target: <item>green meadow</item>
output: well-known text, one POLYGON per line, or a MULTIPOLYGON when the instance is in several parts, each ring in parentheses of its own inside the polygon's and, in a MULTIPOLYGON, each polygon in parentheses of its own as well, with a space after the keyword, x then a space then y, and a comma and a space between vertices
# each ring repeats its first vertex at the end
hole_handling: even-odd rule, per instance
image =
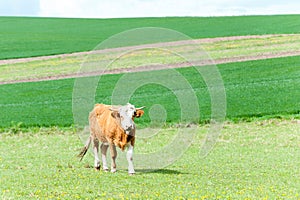
POLYGON ((0 59, 27 57, 57 54, 86 51, 91 50, 100 43, 111 36, 127 30, 144 27, 158 27, 170 29, 180 32, 194 39, 203 38, 244 35, 255 35, 293 33, 299 33, 300 19, 300 15, 276 15, 274 16, 251 16, 229 17, 178 17, 156 18, 139 18, 117 19, 71 19, 49 18, 38 18, 4 17, 0 17, 0 22, 1 26, 0 33, 0 59))
MULTIPOLYGON (((50 128, 32 129, 25 133, 6 133, 0 134, 0 165, 1 169, 0 184, 0 199, 7 199, 296 199, 300 198, 299 190, 300 186, 299 174, 300 154, 299 120, 271 120, 254 122, 226 123, 215 147, 211 153, 205 158, 201 157, 199 151, 209 126, 198 127, 198 132, 192 144, 180 159, 165 168, 148 171, 140 168, 136 169, 137 173, 133 176, 128 176, 126 168, 121 168, 115 173, 96 172, 92 167, 93 161, 93 154, 88 154, 81 163, 76 156, 82 144, 77 135, 71 129, 50 128)), ((149 141, 139 139, 136 144, 135 153, 151 151, 157 142, 168 142, 168 138, 162 134, 149 141)), ((125 158, 125 153, 117 155, 125 158)), ((171 129, 167 129, 162 132, 168 133, 171 129)))
MULTIPOLYGON (((210 122, 212 99, 204 77, 193 67, 134 72, 129 75, 125 73, 102 75, 95 91, 94 101, 110 104, 119 82, 130 76, 145 78, 158 74, 167 75, 176 72, 178 77, 165 77, 178 85, 174 90, 155 83, 142 85, 132 93, 129 100, 137 106, 146 106, 144 117, 136 119, 137 131, 147 136, 137 135, 135 154, 158 153, 175 138, 177 131, 183 127, 181 123, 182 106, 176 95, 182 90, 191 90, 196 97, 200 115, 194 126, 195 134, 190 145, 180 158, 166 166, 148 169, 133 156, 137 173, 133 176, 128 176, 126 167, 119 167, 117 173, 96 172, 93 168, 93 155, 88 153, 81 163, 76 156, 83 144, 78 134, 79 130, 74 126, 73 111, 73 100, 74 84, 79 80, 95 80, 98 76, 92 76, 81 78, 63 78, 63 76, 77 73, 84 56, 71 56, 64 58, 57 58, 0 65, 0 82, 12 81, 12 84, 0 84, 0 199, 192 199, 300 199, 300 147, 300 90, 300 56, 291 56, 222 64, 216 65, 223 83, 226 97, 226 114, 222 130, 216 138, 215 146, 206 157, 201 157, 201 150, 205 145, 206 138, 213 126, 210 122), (165 118, 157 133, 146 132, 157 129, 152 122, 154 111, 160 111, 165 118), (53 80, 30 82, 13 82, 38 78, 42 78, 61 76, 59 80, 53 80), (180 87, 180 78, 187 81, 188 87, 180 87)), ((123 19, 77 19, 0 17, 0 59, 23 58, 93 50, 95 46, 113 35, 130 29, 144 27, 159 27, 171 29, 184 33, 193 39, 249 35, 284 34, 288 35, 274 35, 267 38, 253 38, 202 43, 204 49, 214 60, 241 57, 299 52, 300 15, 212 17, 201 18, 193 17, 182 17, 123 19)), ((177 64, 183 61, 159 51, 143 51, 125 55, 111 67, 128 69, 141 66, 145 63, 177 64), (151 53, 153 60, 146 60, 151 53)), ((193 51, 193 47, 175 46, 176 51, 193 51)), ((103 60, 114 59, 114 52, 101 55, 103 60)), ((119 153, 116 165, 120 162, 120 157, 125 158, 125 153, 119 153)), ((136 80, 130 78, 126 83, 134 85, 136 80)), ((149 160, 158 166, 162 160, 149 160)), ((87 122, 87 112, 81 117, 87 122)), ((88 89, 90 85, 84 85, 82 89, 88 89)), ((81 95, 83 105, 87 101, 81 95)))
MULTIPOLYGON (((225 86, 227 108, 225 117, 229 120, 237 120, 242 119, 246 120, 257 117, 282 117, 292 115, 298 116, 300 111, 300 95, 299 91, 300 85, 300 56, 288 57, 235 63, 221 64, 217 66, 225 86)), ((72 97, 75 78, 58 80, 26 83, 0 85, 0 92, 1 96, 0 103, 2 114, 0 115, 1 125, 2 128, 19 125, 23 127, 38 126, 58 126, 67 127, 73 125, 72 104, 72 97)), ((180 121, 180 107, 177 100, 172 91, 164 87, 153 84, 142 86, 131 95, 131 101, 138 106, 147 106, 146 113, 153 104, 159 104, 165 107, 168 114, 167 123, 172 124, 180 121)), ((200 123, 204 122, 210 119, 210 115, 211 109, 210 100, 206 84, 198 72, 193 68, 176 69, 189 83, 198 99, 200 111, 200 123)), ((116 85, 123 74, 117 74, 113 75, 102 75, 96 93, 95 102, 111 103, 111 98, 116 85)), ((145 116, 141 121, 147 125, 150 121, 149 116, 145 116)), ((147 72, 136 72, 137 76, 147 76, 147 72)))

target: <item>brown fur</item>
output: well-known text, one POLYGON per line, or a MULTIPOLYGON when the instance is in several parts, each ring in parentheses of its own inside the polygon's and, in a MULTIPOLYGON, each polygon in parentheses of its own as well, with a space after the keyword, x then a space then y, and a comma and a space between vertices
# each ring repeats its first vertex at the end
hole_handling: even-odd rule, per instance
MULTIPOLYGON (((111 110, 112 106, 103 104, 96 104, 93 110, 89 113, 90 136, 87 141, 85 145, 78 156, 82 159, 86 153, 88 149, 91 142, 93 141, 94 145, 93 145, 97 150, 99 146, 99 142, 101 142, 101 151, 102 155, 106 155, 107 150, 108 146, 102 143, 109 143, 112 159, 112 169, 116 169, 115 159, 117 155, 116 148, 117 146, 123 151, 128 144, 134 146, 135 140, 135 128, 130 131, 133 131, 128 134, 122 129, 121 124, 120 116, 118 111, 111 111, 117 109, 112 109, 111 110)), ((141 117, 144 113, 144 111, 138 108, 134 114, 133 119, 136 117, 141 117)), ((101 166, 95 165, 95 169, 99 170, 101 166)))
POLYGON ((120 120, 117 114, 109 110, 110 106, 102 104, 96 104, 93 110, 89 115, 90 129, 92 137, 97 139, 102 142, 108 142, 109 144, 113 144, 118 147, 124 150, 128 142, 131 142, 132 145, 134 145, 134 135, 133 137, 129 137, 121 127, 120 124, 120 120))

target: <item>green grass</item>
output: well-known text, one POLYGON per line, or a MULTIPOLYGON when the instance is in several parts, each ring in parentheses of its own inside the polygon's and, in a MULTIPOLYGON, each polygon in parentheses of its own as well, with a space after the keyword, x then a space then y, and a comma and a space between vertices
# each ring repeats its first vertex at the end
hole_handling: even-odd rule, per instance
MULTIPOLYGON (((210 125, 200 126, 191 146, 178 161, 165 168, 150 171, 137 167, 137 175, 129 177, 125 168, 121 168, 114 174, 94 171, 91 167, 94 158, 89 153, 81 164, 76 156, 82 145, 78 135, 73 132, 72 97, 74 79, 0 85, 0 170, 0 199, 7 199, 233 199, 299 199, 300 151, 299 120, 295 120, 300 115, 300 56, 218 65, 225 86, 227 102, 227 119, 237 121, 244 119, 252 122, 226 123, 213 151, 205 158, 200 158, 200 148, 210 125), (257 117, 264 118, 290 118, 291 120, 256 120, 257 117)), ((151 18, 129 19, 65 19, 0 17, 0 59, 46 55, 89 50, 99 43, 112 35, 128 29, 146 26, 156 26, 174 29, 196 38, 241 35, 284 33, 299 33, 300 15, 260 16, 197 18, 151 18)), ((144 126, 149 126, 152 105, 159 104, 165 107, 167 113, 166 124, 178 123, 180 115, 180 105, 173 91, 154 84, 149 84, 137 89, 131 97, 131 102, 138 106, 146 105, 146 116, 136 121, 139 133, 144 126)), ((266 40, 247 40, 240 43, 226 41, 206 46, 214 57, 230 57, 243 54, 256 55, 258 49, 261 53, 286 51, 290 47, 297 50, 297 41, 290 41, 279 37, 269 42, 270 46, 266 47, 266 40)), ((37 70, 38 75, 50 73, 69 73, 78 58, 72 58, 66 63, 58 59, 42 62, 36 61, 26 65, 20 64, 15 68, 10 65, 0 66, 1 77, 7 80, 16 74, 17 69, 21 71, 17 76, 31 77, 26 71, 37 70), (59 66, 53 69, 52 65, 59 66)), ((202 78, 192 68, 176 69, 191 85, 198 99, 202 123, 210 118, 210 99, 207 88, 202 78)), ((152 153, 166 145, 178 130, 172 126, 165 126, 153 138, 137 138, 135 153, 152 153)), ((101 76, 102 87, 97 89, 96 102, 110 103, 115 84, 123 74, 101 76)), ((133 61, 140 62, 134 55, 126 61, 129 66, 133 61)), ((143 77, 147 77, 147 72, 143 72, 143 77)))
MULTIPOLYGON (((0 183, 0 199, 300 199, 299 191, 300 185, 299 175, 300 153, 299 121, 268 120, 248 123, 226 124, 216 146, 206 158, 200 158, 199 151, 208 126, 199 127, 199 132, 191 146, 178 161, 163 169, 148 172, 138 168, 135 176, 127 176, 127 169, 121 169, 115 174, 94 171, 92 168, 86 168, 93 165, 93 157, 89 153, 81 163, 76 156, 79 148, 83 145, 76 134, 69 130, 63 131, 55 128, 30 130, 25 133, 6 133, 0 134, 0 166, 1 170, 0 183)), ((151 150, 152 144, 145 145, 145 141, 137 139, 135 153, 139 154, 143 150, 151 150)), ((157 137, 157 141, 163 138, 168 144, 168 137, 157 137)), ((155 137, 151 141, 155 144, 155 137)))
POLYGON ((256 35, 286 33, 299 33, 300 15, 277 15, 273 16, 250 16, 228 17, 179 17, 157 18, 142 18, 120 19, 60 19, 56 18, 4 17, 0 17, 0 24, 1 28, 0 33, 0 59, 27 57, 75 52, 91 50, 100 43, 111 36, 130 29, 145 27, 161 27, 175 30, 187 35, 193 39, 212 37, 242 35, 256 35))
MULTIPOLYGON (((300 109, 300 95, 299 91, 300 85, 300 76, 299 56, 289 57, 218 65, 225 86, 227 106, 227 119, 234 120, 244 119, 248 120, 254 117, 280 117, 292 115, 298 116, 300 109)), ((0 100, 1 116, 0 114, 1 127, 19 126, 23 127, 38 126, 69 126, 74 125, 72 111, 72 95, 74 83, 74 79, 65 79, 61 80, 25 83, 0 85, 0 100), (22 125, 18 125, 21 121, 22 125)), ((154 84, 149 84, 137 89, 131 97, 131 102, 138 106, 146 105, 146 115, 139 122, 146 125, 150 123, 149 110, 154 104, 159 104, 165 107, 167 114, 166 123, 171 124, 179 122, 180 118, 180 106, 178 100, 175 95, 170 89, 154 84)), ((184 68, 176 70, 188 81, 197 97, 200 109, 200 119, 202 123, 209 119, 211 110, 210 97, 207 88, 201 76, 192 68, 184 68)), ((98 87, 95 101, 110 104, 112 95, 116 84, 122 76, 121 74, 102 76, 100 81, 101 87, 98 87)), ((149 73, 153 77, 153 72, 140 72, 135 74, 146 78, 149 73)), ((87 120, 88 111, 82 114, 82 119, 87 120)), ((168 71, 160 71, 165 73, 168 71)))
MULTIPOLYGON (((115 59, 119 57, 122 51, 109 52, 103 52, 88 56, 88 61, 91 62, 105 63, 113 62, 110 67, 111 69, 122 68, 136 68, 141 67, 148 63, 174 64, 187 61, 177 55, 188 55, 192 53, 201 51, 205 52, 214 60, 231 58, 235 57, 258 56, 264 54, 279 54, 289 52, 294 52, 299 50, 300 42, 300 34, 293 35, 275 36, 270 36, 266 38, 238 39, 240 40, 195 43, 171 45, 167 47, 159 48, 145 49, 137 51, 128 52, 116 61, 115 59)), ((8 64, 0 66, 0 82, 42 78, 56 76, 75 74, 79 71, 82 64, 86 59, 86 55, 74 55, 60 58, 50 58, 41 60, 29 61, 21 63, 8 64)))
POLYGON ((299 89, 300 83, 299 75, 300 69, 299 61, 300 57, 289 57, 283 58, 262 60, 220 65, 219 69, 224 81, 227 95, 227 118, 236 117, 242 117, 259 116, 261 117, 270 114, 276 115, 292 113, 299 113, 300 103, 300 93, 299 89))

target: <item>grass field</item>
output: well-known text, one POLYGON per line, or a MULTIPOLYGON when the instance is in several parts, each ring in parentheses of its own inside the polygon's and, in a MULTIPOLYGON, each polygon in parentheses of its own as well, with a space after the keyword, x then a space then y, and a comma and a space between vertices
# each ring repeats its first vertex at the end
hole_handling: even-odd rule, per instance
MULTIPOLYGON (((139 68, 148 63, 175 64, 186 61, 176 54, 185 55, 190 52, 197 52, 201 51, 205 52, 215 61, 222 59, 240 58, 252 56, 255 57, 268 54, 270 55, 283 54, 289 52, 295 52, 299 51, 300 41, 300 34, 294 34, 292 35, 270 35, 266 38, 246 38, 231 40, 209 41, 211 42, 199 41, 192 42, 189 44, 184 43, 174 45, 159 47, 130 52, 127 52, 126 56, 123 56, 118 62, 114 62, 110 68, 114 69, 127 68, 139 68)), ((51 58, 39 60, 29 60, 25 62, 8 64, 4 64, 0 66, 0 82, 14 81, 32 79, 32 80, 37 79, 56 76, 65 76, 75 74, 79 71, 81 66, 87 55, 85 54, 51 58)), ((88 57, 90 61, 101 63, 105 62, 107 63, 112 62, 124 51, 116 50, 113 52, 94 53, 88 57)))
MULTIPOLYGON (((155 83, 147 84, 137 88, 130 97, 130 102, 138 106, 146 106, 144 116, 136 121, 138 131, 135 150, 136 176, 128 176, 126 166, 120 161, 125 159, 125 153, 118 155, 119 170, 115 174, 94 171, 92 154, 88 154, 81 163, 76 156, 83 144, 79 136, 79 130, 74 122, 72 106, 75 104, 72 98, 75 78, 67 78, 58 80, 4 84, 0 85, 0 199, 205 199, 300 199, 300 128, 300 56, 285 57, 223 64, 217 65, 224 84, 226 95, 226 121, 213 150, 205 158, 201 157, 201 149, 207 134, 212 128, 210 123, 212 98, 203 77, 194 68, 188 67, 174 69, 178 77, 168 75, 173 69, 129 73, 142 79, 158 74, 167 76, 162 78, 177 85, 176 89, 167 88, 155 83), (200 118, 192 127, 196 126, 195 136, 191 145, 177 161, 165 167, 158 167, 150 171, 144 163, 163 163, 162 157, 166 157, 162 149, 172 140, 183 125, 181 119, 181 103, 175 94, 192 89, 196 97, 199 108, 200 118), (152 131, 153 114, 158 110, 166 120, 152 131), (160 158, 139 164, 138 156, 155 152, 160 158), (180 84, 182 79, 189 83, 188 87, 180 84)), ((281 54, 299 51, 300 39, 299 35, 300 15, 272 16, 208 17, 114 19, 76 19, 0 17, 0 60, 5 59, 78 52, 91 50, 99 43, 113 35, 133 28, 144 27, 162 27, 177 30, 195 39, 245 35, 288 34, 283 36, 269 35, 268 39, 257 38, 201 43, 202 47, 214 59, 222 59, 269 54, 281 54)), ((83 55, 0 65, 0 82, 24 80, 52 76, 72 75, 77 72, 84 57, 83 55)), ((124 68, 139 67, 146 63, 157 63, 172 64, 182 62, 178 57, 156 48, 138 52, 130 52, 112 64, 112 68, 124 68)), ((111 74, 102 76, 96 90, 95 101, 110 104, 118 82, 127 74, 111 74)), ((195 52, 192 46, 175 46, 170 50, 195 52)), ((138 81, 130 78, 126 83, 117 86, 124 89, 138 81)), ((116 52, 101 55, 104 62, 115 57, 116 52)), ((88 112, 84 112, 81 117, 86 123, 88 112)), ((79 98, 85 107, 87 98, 79 98)), ((171 151, 177 155, 179 147, 171 151)), ((88 83, 82 92, 89 89, 88 83)), ((120 98, 128 97, 121 93, 120 98)), ((78 79, 92 79, 96 77, 78 79)))
POLYGON ((1 28, 0 33, 1 37, 0 41, 0 59, 27 57, 75 52, 91 50, 98 44, 104 40, 115 34, 131 29, 143 27, 159 27, 171 29, 185 34, 194 39, 201 38, 240 35, 257 35, 283 33, 299 33, 300 15, 281 15, 276 16, 252 16, 230 17, 186 17, 182 18, 178 17, 162 18, 114 19, 69 19, 47 18, 38 18, 0 17, 0 24, 1 28))
MULTIPOLYGON (((232 120, 237 120, 242 118, 247 119, 254 117, 262 117, 266 116, 279 117, 290 115, 299 115, 300 107, 299 99, 300 77, 299 56, 280 58, 218 65, 225 87, 227 99, 227 119, 232 120)), ((62 80, 0 85, 0 105, 2 113, 0 121, 3 128, 17 125, 21 121, 23 127, 36 126, 70 126, 73 124, 72 105, 72 95, 74 83, 74 79, 64 79, 62 80)), ((137 90, 131 98, 135 105, 143 105, 147 106, 146 113, 153 104, 160 104, 164 106, 168 114, 167 123, 174 123, 178 122, 180 115, 180 107, 173 93, 166 88, 150 84, 142 87, 137 90)), ((202 121, 210 119, 210 98, 205 84, 201 76, 194 71, 193 68, 183 68, 177 70, 190 84, 198 98, 200 109, 200 117, 202 121)), ((114 75, 103 75, 99 84, 105 83, 105 87, 99 87, 97 91, 96 102, 110 103, 112 94, 117 81, 122 77, 122 73, 114 75)), ((149 124, 149 116, 145 116, 141 123, 149 124)), ((138 72, 147 75, 148 72, 138 72)))
MULTIPOLYGON (((300 149, 299 120, 269 120, 245 123, 225 124, 221 135, 213 151, 205 158, 200 157, 199 150, 209 126, 200 127, 192 145, 177 162, 170 165, 166 168, 147 172, 142 169, 137 169, 137 174, 131 177, 127 175, 127 169, 121 169, 115 174, 94 171, 94 169, 88 167, 94 163, 91 153, 80 163, 76 155, 82 144, 77 135, 70 130, 63 130, 59 128, 43 129, 32 129, 25 133, 6 133, 0 134, 0 165, 1 169, 0 184, 0 198, 5 199, 122 199, 266 199, 300 199, 299 189, 300 185, 300 149)), ((154 147, 150 144, 162 139, 168 144, 168 137, 158 135, 149 141, 137 140, 135 153, 150 151, 154 147)), ((167 134, 170 129, 165 129, 162 134, 167 134)))

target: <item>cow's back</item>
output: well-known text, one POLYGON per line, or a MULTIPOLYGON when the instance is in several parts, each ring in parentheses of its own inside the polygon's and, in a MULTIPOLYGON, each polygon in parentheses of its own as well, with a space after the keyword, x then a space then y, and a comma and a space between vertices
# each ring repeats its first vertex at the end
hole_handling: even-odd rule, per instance
POLYGON ((90 129, 92 133, 96 138, 102 142, 116 143, 114 144, 118 146, 119 146, 117 142, 120 137, 120 136, 123 131, 120 127, 116 119, 112 115, 111 111, 109 110, 111 106, 110 105, 100 104, 96 104, 89 117, 90 125, 90 129))
POLYGON ((110 135, 109 133, 114 131, 112 125, 113 122, 112 121, 110 114, 109 106, 108 106, 104 104, 96 104, 94 108, 90 113, 89 116, 89 120, 90 130, 92 134, 95 137, 99 140, 103 142, 108 142, 108 136, 110 135), (111 130, 108 128, 111 127, 111 130))
POLYGON ((121 119, 117 119, 112 116, 112 112, 110 110, 111 106, 110 105, 100 104, 96 104, 89 117, 91 133, 95 135, 93 136, 95 137, 102 142, 107 142, 112 143, 117 146, 123 150, 128 142, 129 142, 133 145, 134 145, 135 137, 133 136, 128 136, 121 127, 119 122, 117 121, 121 119))

